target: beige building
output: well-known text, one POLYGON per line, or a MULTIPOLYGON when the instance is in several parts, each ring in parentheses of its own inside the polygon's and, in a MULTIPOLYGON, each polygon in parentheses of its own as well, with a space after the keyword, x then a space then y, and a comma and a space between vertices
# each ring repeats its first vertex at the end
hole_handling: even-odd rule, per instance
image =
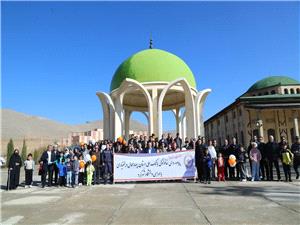
MULTIPOLYGON (((92 130, 83 132, 73 132, 68 135, 68 137, 62 139, 61 144, 63 146, 67 146, 78 145, 81 143, 89 143, 90 141, 95 142, 99 141, 104 139, 103 132, 104 134, 103 129, 96 129, 92 130)), ((147 131, 137 131, 129 130, 129 134, 133 134, 138 136, 143 135, 148 135, 147 131)))
POLYGON ((263 136, 265 141, 267 141, 269 135, 273 135, 276 141, 280 140, 280 136, 285 136, 290 144, 293 141, 295 136, 299 136, 300 99, 300 85, 299 81, 293 79, 285 76, 271 76, 257 82, 250 87, 247 92, 242 95, 231 104, 207 120, 204 124, 206 137, 210 139, 216 139, 219 143, 223 144, 225 138, 230 139, 235 136, 241 145, 248 145, 251 139, 254 135, 259 136, 263 136))

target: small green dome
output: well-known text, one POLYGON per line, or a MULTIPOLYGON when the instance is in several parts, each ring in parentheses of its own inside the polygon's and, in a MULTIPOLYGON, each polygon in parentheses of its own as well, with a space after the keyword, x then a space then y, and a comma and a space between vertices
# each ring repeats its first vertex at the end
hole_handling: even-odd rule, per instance
POLYGON ((251 86, 248 90, 248 92, 257 90, 261 89, 266 88, 277 85, 298 85, 300 84, 299 81, 296 80, 292 78, 285 76, 270 76, 258 81, 251 86))
POLYGON ((194 76, 192 72, 185 62, 175 55, 171 53, 158 49, 148 49, 139 52, 133 55, 124 61, 117 69, 112 79, 110 87, 111 91, 119 87, 124 80, 128 78, 136 80, 141 83, 146 82, 161 82, 159 81, 168 82, 173 81, 179 78, 185 78, 192 87, 196 88, 196 84, 194 76))

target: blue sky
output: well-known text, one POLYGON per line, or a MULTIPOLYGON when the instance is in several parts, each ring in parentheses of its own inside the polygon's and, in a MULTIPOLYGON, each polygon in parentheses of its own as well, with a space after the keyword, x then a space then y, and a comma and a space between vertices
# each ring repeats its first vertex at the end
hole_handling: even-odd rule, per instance
MULTIPOLYGON (((81 123, 102 118, 102 110, 95 93, 100 90, 109 92, 111 78, 119 64, 129 56, 148 47, 150 32, 154 40, 154 47, 169 51, 181 57, 191 68, 195 76, 198 90, 211 87, 213 91, 209 96, 205 105, 204 117, 207 119, 232 102, 258 80, 270 75, 286 75, 300 80, 299 63, 299 2, 151 2, 133 2, 127 3, 113 2, 2 2, 2 108, 9 108, 26 113, 41 116, 71 124, 81 123)), ((164 129, 170 130, 176 126, 171 113, 164 113, 164 129)), ((136 113, 132 116, 145 122, 142 114, 136 113)))

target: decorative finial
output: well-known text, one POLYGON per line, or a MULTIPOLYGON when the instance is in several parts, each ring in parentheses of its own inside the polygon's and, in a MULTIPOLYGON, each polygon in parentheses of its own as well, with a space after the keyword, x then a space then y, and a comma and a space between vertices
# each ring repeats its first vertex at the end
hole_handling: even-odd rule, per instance
POLYGON ((153 44, 152 35, 150 32, 150 37, 149 48, 152 49, 153 48, 153 44))

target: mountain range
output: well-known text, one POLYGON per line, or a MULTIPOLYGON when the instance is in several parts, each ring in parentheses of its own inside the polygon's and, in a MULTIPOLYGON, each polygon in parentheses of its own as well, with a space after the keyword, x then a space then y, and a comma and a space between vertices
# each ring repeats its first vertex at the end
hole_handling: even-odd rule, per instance
MULTIPOLYGON (((104 127, 103 126, 103 121, 101 120, 91 121, 86 123, 74 125, 67 124, 38 116, 30 115, 23 113, 17 112, 11 109, 1 109, 1 147, 0 151, 1 155, 6 154, 6 147, 9 140, 11 138, 14 140, 15 147, 22 148, 22 142, 25 137, 28 148, 34 148, 43 147, 48 144, 53 143, 53 141, 61 139, 68 136, 72 132, 82 132, 104 127)), ((148 126, 135 120, 130 120, 130 129, 136 131, 146 131, 148 126)))

